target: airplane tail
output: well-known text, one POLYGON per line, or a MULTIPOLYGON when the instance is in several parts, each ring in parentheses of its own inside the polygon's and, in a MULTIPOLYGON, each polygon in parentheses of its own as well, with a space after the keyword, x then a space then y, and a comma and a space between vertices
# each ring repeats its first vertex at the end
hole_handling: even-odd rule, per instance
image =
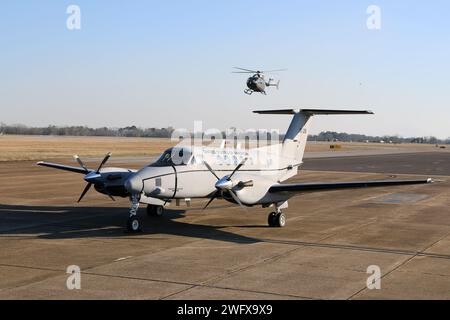
POLYGON ((263 114, 286 115, 294 115, 282 142, 281 156, 288 161, 291 165, 296 167, 302 163, 302 161, 306 145, 308 133, 312 116, 317 115, 342 115, 365 114, 373 114, 373 112, 364 110, 336 110, 314 109, 282 109, 278 110, 263 110, 253 111, 254 113, 263 114))

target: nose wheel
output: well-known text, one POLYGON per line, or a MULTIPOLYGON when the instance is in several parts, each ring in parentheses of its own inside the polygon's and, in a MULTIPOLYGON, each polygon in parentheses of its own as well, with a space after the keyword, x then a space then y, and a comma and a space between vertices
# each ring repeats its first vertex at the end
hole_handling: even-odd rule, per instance
POLYGON ((131 233, 136 233, 142 231, 140 219, 136 217, 129 217, 127 221, 127 231, 131 233))
POLYGON ((268 225, 271 227, 284 227, 286 224, 286 218, 285 214, 280 211, 281 212, 271 212, 268 217, 268 225))

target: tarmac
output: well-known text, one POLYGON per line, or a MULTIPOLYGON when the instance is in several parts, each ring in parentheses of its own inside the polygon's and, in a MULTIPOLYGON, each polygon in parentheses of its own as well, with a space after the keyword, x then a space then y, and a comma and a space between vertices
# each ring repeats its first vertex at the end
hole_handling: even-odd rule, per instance
MULTIPOLYGON (((123 232, 129 205, 127 198, 115 202, 91 190, 80 204, 75 203, 85 184, 81 175, 36 166, 33 161, 0 162, 0 299, 314 299, 450 299, 450 153, 443 151, 414 153, 358 155, 339 157, 332 153, 327 157, 308 157, 299 174, 292 181, 314 182, 401 178, 433 178, 439 181, 432 184, 311 193, 292 198, 285 212, 288 218, 286 228, 267 228, 268 208, 251 208, 246 211, 222 200, 217 200, 205 211, 200 210, 205 201, 194 201, 191 207, 170 207, 161 218, 146 217, 144 208, 140 209, 144 225, 144 233, 132 235, 123 232), (81 268, 81 289, 69 290, 66 285, 68 277, 67 268, 73 264, 81 268), (366 284, 373 266, 379 267, 381 278, 380 289, 369 289, 366 284)), ((147 161, 134 161, 131 165, 124 159, 115 159, 114 164, 137 168, 147 161)))

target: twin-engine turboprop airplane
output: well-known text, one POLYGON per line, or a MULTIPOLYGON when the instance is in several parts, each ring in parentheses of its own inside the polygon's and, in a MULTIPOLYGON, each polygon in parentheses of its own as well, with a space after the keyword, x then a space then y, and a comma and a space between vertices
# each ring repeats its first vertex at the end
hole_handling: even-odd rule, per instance
POLYGON ((420 184, 431 183, 432 179, 414 180, 390 180, 323 183, 297 183, 283 184, 282 182, 296 175, 302 163, 311 118, 315 115, 335 115, 374 114, 369 111, 306 109, 286 109, 278 110, 253 111, 259 114, 292 115, 292 120, 284 138, 281 143, 251 149, 198 147, 174 147, 167 150, 154 162, 138 171, 120 168, 102 168, 111 155, 106 155, 97 170, 88 169, 77 155, 76 158, 82 168, 38 161, 38 165, 85 174, 84 180, 88 183, 78 201, 80 201, 92 185, 100 192, 114 199, 113 196, 129 197, 131 202, 127 225, 128 232, 139 232, 142 224, 138 214, 139 203, 147 204, 147 213, 152 216, 163 215, 164 207, 174 201, 178 203, 183 198, 189 205, 191 198, 204 198, 209 199, 204 208, 206 209, 214 199, 221 198, 244 207, 260 206, 276 208, 268 217, 268 224, 272 227, 283 227, 286 223, 286 216, 281 210, 288 207, 288 199, 295 195, 310 192, 321 192, 342 189, 420 184))

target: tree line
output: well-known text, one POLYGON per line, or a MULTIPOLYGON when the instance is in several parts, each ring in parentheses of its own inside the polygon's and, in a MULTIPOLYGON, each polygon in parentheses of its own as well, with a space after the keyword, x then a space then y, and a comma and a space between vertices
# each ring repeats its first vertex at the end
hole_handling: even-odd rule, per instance
POLYGON ((129 126, 121 128, 110 128, 106 127, 96 128, 92 128, 85 126, 66 126, 62 127, 58 126, 50 125, 46 127, 31 127, 23 125, 10 125, 0 124, 0 134, 21 135, 42 135, 65 136, 99 136, 122 137, 154 137, 165 138, 170 137, 174 130, 172 127, 164 128, 139 128, 135 126, 129 126))
MULTIPOLYGON (((46 127, 32 127, 24 125, 7 125, 0 122, 0 135, 4 134, 15 135, 42 135, 65 136, 99 136, 122 137, 147 137, 170 138, 175 129, 171 127, 165 128, 140 128, 133 125, 121 128, 110 128, 106 127, 96 128, 92 128, 85 126, 60 126, 50 125, 46 127)), ((439 139, 433 136, 425 137, 411 137, 389 136, 370 136, 362 134, 353 134, 330 131, 325 131, 315 135, 310 135, 308 141, 326 141, 333 142, 337 141, 350 142, 348 141, 357 142, 412 143, 439 144, 450 144, 450 138, 444 139, 439 139)), ((283 138, 282 134, 279 138, 283 138)))
POLYGON ((370 136, 362 134, 353 134, 343 133, 331 131, 320 132, 318 135, 310 135, 308 139, 310 141, 329 141, 360 142, 397 143, 412 143, 435 144, 450 144, 450 137, 446 139, 439 139, 433 136, 421 137, 403 137, 395 135, 396 136, 370 136))

